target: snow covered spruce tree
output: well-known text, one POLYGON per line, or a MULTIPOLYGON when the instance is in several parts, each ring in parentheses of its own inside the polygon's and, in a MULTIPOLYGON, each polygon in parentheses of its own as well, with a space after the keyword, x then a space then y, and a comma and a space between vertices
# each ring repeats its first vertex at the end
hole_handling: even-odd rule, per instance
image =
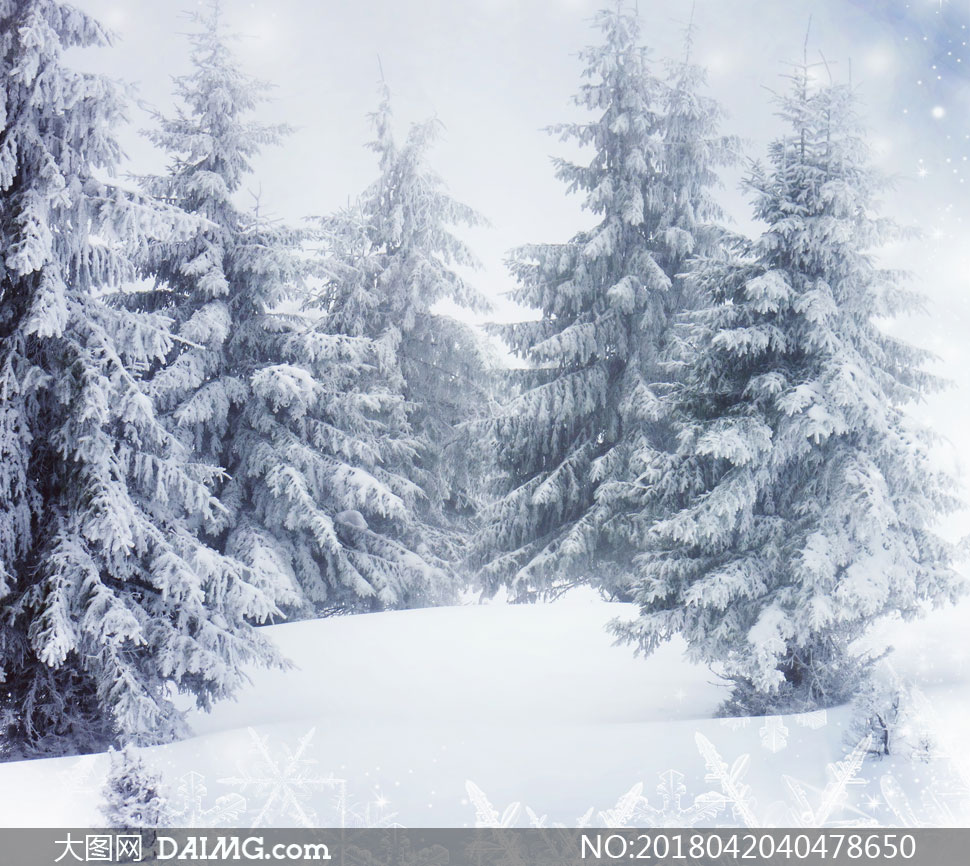
POLYGON ((202 705, 233 693, 243 678, 239 665, 250 660, 274 660, 275 654, 248 623, 274 611, 273 599, 249 581, 249 572, 198 542, 192 525, 196 515, 214 515, 219 507, 210 494, 212 468, 201 464, 163 428, 139 376, 166 358, 173 344, 167 317, 119 309, 105 302, 105 294, 135 280, 131 256, 155 240, 189 236, 194 221, 182 212, 105 182, 120 159, 111 126, 124 115, 124 99, 115 84, 100 76, 74 72, 62 63, 66 49, 107 44, 103 29, 84 13, 53 0, 0 1, 0 59, 3 101, 0 108, 0 480, 0 744, 4 755, 97 749, 116 739, 146 743, 170 739, 182 729, 181 717, 170 702, 172 687, 194 694, 202 705))
POLYGON ((852 653, 850 645, 877 617, 896 612, 912 618, 929 604, 955 598, 960 588, 948 547, 931 529, 935 517, 953 504, 951 483, 928 462, 929 436, 903 410, 936 384, 920 367, 928 355, 881 331, 876 320, 909 309, 915 301, 902 287, 903 275, 877 267, 870 252, 896 233, 894 226, 874 214, 881 180, 869 165, 850 88, 834 85, 812 90, 807 66, 799 66, 791 93, 780 99, 780 113, 792 131, 771 145, 769 168, 755 167, 746 183, 766 231, 754 243, 740 243, 734 253, 697 262, 690 279, 710 300, 710 307, 693 316, 676 361, 686 372, 671 398, 680 430, 677 453, 655 456, 651 488, 657 516, 637 560, 639 619, 615 625, 616 633, 647 653, 676 633, 686 637, 691 658, 714 665, 736 685, 725 713, 759 713, 831 705, 850 697, 868 663, 852 653))
POLYGON ((584 166, 556 159, 557 173, 571 191, 582 191, 585 207, 600 218, 596 226, 564 243, 530 245, 515 251, 509 265, 519 284, 512 295, 520 304, 540 309, 542 318, 499 328, 512 350, 530 365, 523 390, 492 421, 506 490, 486 515, 475 546, 483 587, 490 592, 507 583, 514 598, 529 599, 585 580, 618 592, 628 575, 633 526, 630 518, 642 509, 642 464, 655 449, 673 446, 656 394, 667 375, 659 366, 674 318, 691 304, 679 275, 688 256, 708 251, 719 235, 711 224, 720 214, 711 196, 718 166, 733 160, 735 141, 717 135, 719 109, 699 93, 704 73, 688 61, 672 64, 666 77, 656 76, 640 43, 638 18, 618 6, 599 13, 596 20, 605 42, 584 52, 586 80, 575 102, 596 115, 591 121, 553 127, 564 138, 595 149, 592 159, 584 166))
POLYGON ((140 178, 145 192, 203 219, 191 238, 152 244, 139 262, 142 275, 155 280, 154 288, 128 297, 128 304, 165 312, 174 319, 180 340, 149 380, 150 392, 174 434, 220 477, 217 493, 224 508, 209 515, 200 529, 214 547, 244 563, 263 592, 289 611, 309 612, 320 579, 308 549, 307 535, 333 545, 333 533, 306 493, 307 474, 320 471, 310 438, 295 438, 287 429, 285 416, 296 414, 318 385, 306 366, 314 360, 314 350, 298 342, 306 324, 301 317, 278 312, 281 304, 299 291, 302 268, 299 250, 303 234, 271 223, 235 203, 251 170, 251 160, 265 145, 278 143, 288 130, 249 119, 269 87, 242 72, 230 51, 218 1, 195 19, 199 29, 190 35, 192 71, 174 82, 182 107, 170 118, 160 116, 149 138, 172 157, 167 174, 140 178))
POLYGON ((380 177, 348 208, 322 221, 327 244, 322 263, 325 285, 319 302, 325 316, 321 326, 331 335, 368 340, 374 351, 368 366, 359 369, 356 399, 370 401, 357 409, 358 454, 352 454, 368 477, 386 487, 386 494, 362 501, 351 489, 339 494, 359 514, 361 542, 368 536, 386 549, 371 564, 387 571, 399 601, 412 605, 445 601, 456 589, 455 567, 463 552, 462 538, 479 500, 480 479, 469 469, 483 464, 482 456, 461 425, 489 408, 488 352, 473 328, 434 307, 444 300, 471 309, 485 309, 486 301, 455 269, 477 264, 467 246, 452 233, 453 226, 478 224, 478 214, 448 196, 440 179, 426 166, 426 152, 441 126, 436 120, 413 126, 405 142, 399 146, 392 135, 388 90, 382 85, 382 101, 373 119, 377 136, 370 146, 379 156, 380 177))

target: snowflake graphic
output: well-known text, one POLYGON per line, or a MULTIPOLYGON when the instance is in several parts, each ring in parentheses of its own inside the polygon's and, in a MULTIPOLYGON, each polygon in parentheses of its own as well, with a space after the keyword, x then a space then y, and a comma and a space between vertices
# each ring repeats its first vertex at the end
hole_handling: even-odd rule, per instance
POLYGON ((786 747, 788 742, 789 729, 784 723, 783 716, 767 716, 759 730, 762 747, 773 753, 777 753, 786 747))
MULTIPOLYGON (((699 732, 695 732, 695 743, 707 770, 704 781, 716 783, 719 789, 700 793, 686 806, 687 787, 684 773, 671 768, 659 774, 659 805, 653 805, 645 795, 643 783, 637 783, 619 797, 613 807, 596 812, 591 808, 570 827, 592 827, 592 816, 597 815, 597 826, 612 828, 637 827, 691 827, 709 825, 729 807, 735 826, 754 828, 770 826, 832 827, 870 827, 879 825, 872 812, 887 808, 899 817, 902 826, 924 826, 892 777, 883 777, 881 795, 870 794, 857 803, 850 798, 851 789, 868 783, 860 774, 871 744, 871 736, 861 740, 841 760, 826 765, 827 784, 821 789, 786 774, 781 777, 791 800, 773 803, 763 815, 759 812, 752 787, 746 780, 751 754, 741 754, 729 764, 710 740, 699 732), (782 823, 774 824, 774 816, 782 823)), ((505 828, 521 826, 526 819, 529 827, 557 829, 564 827, 516 801, 499 811, 477 785, 470 781, 465 783, 469 801, 475 808, 475 826, 481 828, 505 828)), ((924 792, 924 812, 937 817, 940 825, 959 825, 953 819, 958 813, 947 806, 947 798, 955 796, 941 785, 924 792)), ((506 852, 511 863, 520 852, 506 852)))
POLYGON ((246 799, 237 793, 231 793, 217 798, 209 808, 204 805, 208 791, 205 784, 205 777, 198 772, 190 771, 179 778, 175 795, 172 799, 172 810, 178 826, 191 827, 217 827, 232 826, 247 809, 246 799))
MULTIPOLYGON (((787 747, 789 735, 789 729, 787 721, 812 730, 817 730, 827 724, 828 720, 826 709, 789 715, 765 716, 759 729, 762 745, 768 750, 774 753, 787 747)), ((719 720, 720 724, 734 731, 745 729, 754 721, 754 717, 727 717, 719 720)))
POLYGON ((755 812, 755 801, 750 787, 744 780, 750 758, 749 754, 744 754, 737 758, 730 767, 721 756, 712 742, 698 732, 695 736, 695 742, 708 770, 705 780, 718 783, 724 796, 726 804, 730 805, 735 819, 743 826, 753 828, 759 827, 761 823, 755 812))
POLYGON ((314 766, 317 762, 307 754, 315 732, 314 727, 300 738, 294 751, 282 743, 278 756, 270 746, 268 739, 249 727, 252 749, 248 761, 237 765, 240 776, 220 779, 221 783, 235 787, 261 803, 253 820, 252 827, 267 826, 267 822, 277 819, 286 824, 294 823, 299 826, 308 827, 317 826, 316 814, 308 802, 314 791, 345 788, 346 783, 331 776, 325 778, 314 775, 314 766))
POLYGON ((712 820, 726 805, 725 797, 719 793, 711 791, 705 792, 694 798, 693 805, 684 808, 682 801, 687 789, 684 783, 684 774, 672 769, 660 773, 660 782, 657 788, 662 804, 660 808, 655 808, 644 798, 639 805, 637 826, 660 827, 693 827, 704 821, 712 820))
POLYGON ((944 780, 936 779, 920 792, 920 802, 915 806, 904 791, 899 781, 891 774, 884 774, 880 779, 880 789, 886 805, 893 814, 897 825, 908 828, 931 827, 949 827, 964 826, 970 809, 970 800, 966 791, 954 790, 951 784, 952 779, 944 780))
POLYGON ((782 778, 796 803, 788 812, 794 825, 802 827, 855 827, 878 826, 878 821, 870 814, 849 803, 849 790, 851 786, 865 785, 866 781, 859 775, 872 743, 871 733, 858 743, 843 760, 828 765, 826 771, 829 781, 822 790, 787 775, 782 778), (833 817, 847 811, 857 816, 853 818, 837 819, 833 817), (813 794, 817 797, 817 805, 812 805, 813 794))
MULTIPOLYGON (((608 828, 640 827, 691 827, 712 819, 724 808, 725 799, 720 793, 709 791, 694 798, 692 805, 686 807, 683 801, 687 791, 683 774, 671 768, 659 774, 660 781, 656 789, 660 797, 660 807, 653 806, 643 794, 643 783, 637 783, 619 797, 613 807, 596 813, 592 807, 570 824, 570 828, 585 828, 591 826, 594 813, 598 815, 599 825, 608 828)), ((513 802, 500 812, 474 782, 466 781, 468 800, 475 808, 475 826, 479 828, 508 828, 518 826, 524 812, 529 827, 544 829, 565 827, 560 823, 550 823, 547 815, 538 813, 520 802, 513 802)))
POLYGON ((332 800, 333 818, 327 822, 328 826, 343 828, 400 828, 405 826, 395 821, 397 813, 389 811, 390 801, 380 790, 376 791, 373 799, 362 803, 357 801, 350 795, 346 780, 327 777, 336 791, 332 800))
POLYGON ((599 817, 603 827, 618 828, 631 826, 635 819, 641 803, 644 799, 642 794, 643 788, 643 783, 638 783, 619 798, 613 808, 599 812, 599 817))
MULTIPOLYGON (((466 780, 465 786, 468 799, 461 802, 470 802, 475 808, 476 813, 474 827, 479 828, 508 828, 517 826, 520 817, 524 811, 529 827, 541 829, 565 827, 560 823, 549 823, 547 814, 540 815, 528 806, 523 806, 521 802, 512 802, 500 813, 490 801, 480 787, 470 780, 466 780)), ((594 810, 591 806, 583 816, 576 819, 570 826, 574 828, 585 828, 590 826, 594 810)))
POLYGON ((507 828, 515 826, 521 810, 521 802, 515 802, 506 807, 500 815, 484 793, 473 781, 466 780, 465 786, 469 801, 474 805, 476 813, 474 827, 479 828, 507 828))

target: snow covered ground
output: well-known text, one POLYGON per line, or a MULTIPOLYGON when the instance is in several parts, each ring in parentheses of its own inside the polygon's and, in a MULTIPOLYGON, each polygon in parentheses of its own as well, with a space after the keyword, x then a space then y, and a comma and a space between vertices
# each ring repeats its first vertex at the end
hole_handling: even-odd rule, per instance
MULTIPOLYGON (((253 685, 237 701, 191 717, 195 738, 142 752, 147 764, 162 774, 182 824, 190 826, 343 825, 467 826, 502 821, 521 826, 543 819, 568 825, 822 825, 844 821, 962 826, 970 825, 970 768, 955 744, 970 712, 970 670, 966 656, 970 605, 941 612, 916 625, 890 627, 898 673, 915 680, 925 698, 920 721, 935 730, 938 754, 929 763, 863 757, 847 739, 848 711, 728 721, 710 717, 725 692, 708 671, 684 661, 680 644, 669 645, 647 660, 633 658, 629 647, 613 647, 603 623, 633 610, 580 595, 552 604, 532 606, 478 605, 338 618, 271 627, 273 636, 298 668, 285 672, 254 672, 253 685)), ((0 764, 0 824, 7 826, 94 826, 108 757, 98 755, 0 764)))

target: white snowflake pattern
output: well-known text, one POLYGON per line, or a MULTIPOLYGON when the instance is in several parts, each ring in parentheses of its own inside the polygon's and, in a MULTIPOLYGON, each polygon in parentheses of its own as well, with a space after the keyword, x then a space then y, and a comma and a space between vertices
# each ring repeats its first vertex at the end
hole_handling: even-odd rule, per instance
POLYGON ((783 779, 795 802, 795 806, 788 811, 794 825, 801 827, 855 827, 878 826, 878 822, 873 816, 849 802, 849 789, 853 786, 866 785, 866 780, 861 777, 860 772, 872 741, 872 736, 868 735, 855 746, 843 760, 828 765, 826 771, 829 781, 822 790, 785 774, 783 779), (847 811, 855 817, 840 818, 836 817, 847 811), (813 794, 817 799, 816 805, 812 805, 813 794))
POLYGON ((895 817, 895 823, 905 828, 966 826, 967 819, 970 814, 970 799, 965 791, 955 790, 951 780, 935 780, 920 792, 919 803, 914 805, 895 776, 885 773, 880 779, 880 790, 886 805, 895 817))
POLYGON ((683 798, 687 793, 687 788, 684 782, 685 774, 669 768, 660 774, 660 782, 656 789, 661 799, 661 808, 654 808, 644 797, 639 805, 637 826, 642 826, 666 828, 671 827, 693 827, 703 822, 711 820, 724 809, 727 799, 720 793, 711 791, 705 792, 695 797, 691 806, 687 807, 682 805, 683 798))
POLYGON ((708 772, 704 780, 718 783, 727 803, 731 808, 734 818, 743 826, 753 828, 760 827, 761 823, 755 811, 755 801, 750 786, 744 780, 750 758, 748 754, 741 755, 729 766, 709 740, 698 732, 695 737, 696 746, 704 759, 708 772))
MULTIPOLYGON (((551 828, 562 828, 566 825, 559 823, 549 823, 547 814, 540 815, 534 810, 518 801, 510 804, 500 813, 479 786, 467 779, 465 785, 468 800, 475 808, 476 813, 474 827, 479 828, 509 828, 517 826, 523 811, 530 827, 542 829, 551 828)), ((590 826, 594 811, 592 806, 584 814, 568 826, 572 828, 585 828, 590 826)))
MULTIPOLYGON (((619 797, 613 807, 597 812, 598 826, 610 828, 639 827, 689 827, 709 825, 728 807, 737 826, 756 828, 774 825, 758 812, 756 798, 746 778, 751 756, 743 753, 729 764, 707 737, 697 731, 694 740, 707 769, 705 781, 717 783, 720 790, 711 790, 695 796, 689 806, 684 803, 688 792, 683 772, 671 769, 660 773, 657 789, 661 802, 656 807, 644 795, 644 783, 637 783, 619 797)), ((781 776, 794 802, 773 804, 783 810, 782 824, 810 827, 849 827, 878 825, 870 812, 882 806, 882 801, 871 795, 866 799, 867 811, 850 802, 849 789, 866 783, 860 774, 870 742, 863 739, 841 760, 827 766, 828 784, 821 790, 790 776, 781 776)), ((475 827, 506 828, 519 826, 524 814, 529 826, 559 828, 563 824, 549 823, 548 818, 516 801, 499 811, 477 785, 468 781, 466 787, 469 802, 475 806, 475 827)), ((589 827, 595 810, 591 808, 572 827, 589 827)))
POLYGON ((500 814, 481 789, 472 781, 466 780, 465 786, 469 801, 474 805, 476 813, 474 827, 479 828, 507 828, 515 826, 522 808, 520 802, 511 803, 500 814))
POLYGON ((400 828, 405 826, 395 821, 397 813, 390 811, 390 800, 378 789, 371 800, 364 802, 357 802, 350 794, 346 780, 328 777, 336 793, 332 800, 333 817, 327 820, 327 826, 342 828, 400 828))
MULTIPOLYGON (((777 719, 777 725, 781 728, 787 728, 786 719, 800 726, 813 730, 817 730, 829 723, 826 709, 815 711, 793 714, 786 716, 771 716, 765 717, 765 722, 771 719, 777 719)), ((754 721, 754 717, 726 717, 719 720, 720 724, 734 731, 745 729, 754 721)), ((765 723, 763 723, 759 733, 764 731, 765 723)))
POLYGON ((278 755, 271 748, 268 739, 249 727, 252 749, 247 761, 237 764, 239 776, 220 779, 221 783, 235 787, 250 795, 250 801, 255 797, 260 804, 253 819, 252 827, 262 827, 275 819, 305 827, 317 826, 316 814, 308 802, 313 792, 328 789, 340 789, 344 780, 316 775, 314 769, 317 761, 308 754, 315 731, 313 727, 300 738, 295 749, 291 750, 286 744, 281 744, 278 755))
POLYGON ((642 800, 643 783, 638 783, 619 798, 613 808, 599 812, 599 816, 602 826, 613 828, 627 827, 632 825, 642 800))
POLYGON ((217 827, 232 826, 247 809, 246 799, 239 794, 234 792, 217 798, 211 806, 206 806, 205 802, 208 792, 203 774, 191 770, 179 778, 172 804, 172 810, 178 826, 187 827, 217 827))
POLYGON ((784 749, 788 742, 789 729, 784 723, 783 716, 767 716, 759 730, 762 746, 772 753, 776 753, 784 749))
MULTIPOLYGON (((644 827, 692 827, 714 818, 726 806, 726 799, 720 792, 708 791, 695 797, 691 805, 683 805, 687 792, 684 773, 670 769, 659 774, 660 781, 656 789, 660 797, 660 807, 652 805, 643 793, 644 783, 637 783, 619 797, 612 807, 595 813, 592 807, 570 825, 571 829, 591 827, 593 815, 597 814, 600 826, 608 828, 644 827)), ((468 800, 475 808, 475 828, 509 828, 518 826, 524 812, 528 826, 535 828, 564 828, 563 824, 549 822, 547 815, 542 815, 518 801, 511 803, 500 812, 491 802, 479 786, 470 781, 465 781, 468 800)))

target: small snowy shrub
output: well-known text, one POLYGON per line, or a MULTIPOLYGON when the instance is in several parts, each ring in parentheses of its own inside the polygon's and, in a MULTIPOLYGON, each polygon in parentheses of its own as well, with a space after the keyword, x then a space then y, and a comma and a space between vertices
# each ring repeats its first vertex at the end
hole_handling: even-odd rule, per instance
POLYGON ((130 744, 120 751, 110 750, 110 769, 104 788, 104 803, 101 810, 109 827, 127 829, 152 828, 171 825, 171 815, 167 801, 160 791, 161 785, 159 776, 148 771, 143 761, 130 744))
POLYGON ((857 743, 871 733, 870 753, 927 760, 931 757, 936 745, 934 737, 919 712, 919 700, 913 688, 901 680, 890 667, 886 666, 875 671, 864 683, 851 705, 853 714, 847 739, 857 743))

